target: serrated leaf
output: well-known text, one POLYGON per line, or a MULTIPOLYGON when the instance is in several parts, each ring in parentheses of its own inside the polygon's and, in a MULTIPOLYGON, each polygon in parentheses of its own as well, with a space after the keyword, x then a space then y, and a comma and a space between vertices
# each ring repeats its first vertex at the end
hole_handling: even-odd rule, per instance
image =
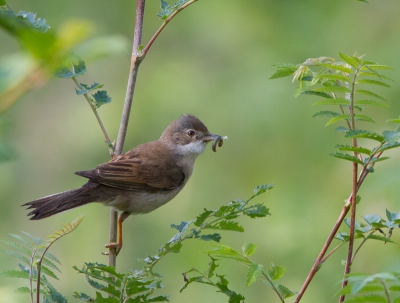
POLYGON ((204 208, 204 212, 196 217, 196 221, 194 221, 194 225, 198 227, 202 226, 202 225, 206 220, 206 219, 210 217, 210 216, 213 212, 213 211, 205 209, 204 208))
POLYGON ((272 189, 273 189, 274 185, 275 184, 265 184, 257 186, 256 186, 254 190, 254 195, 253 197, 260 195, 272 189))
POLYGON ((277 290, 278 288, 279 292, 284 299, 291 297, 297 294, 297 291, 293 291, 284 286, 279 284, 278 286, 277 284, 277 290))
POLYGON ((219 264, 215 262, 218 261, 210 256, 211 261, 208 264, 209 266, 206 274, 209 279, 213 277, 215 270, 219 265, 219 264))
POLYGON ((304 91, 300 91, 299 94, 312 95, 318 96, 330 99, 330 98, 334 98, 332 96, 324 92, 319 92, 308 90, 302 90, 304 91))
POLYGON ((339 113, 331 111, 320 111, 316 113, 311 117, 315 118, 313 117, 336 117, 340 115, 339 113))
POLYGON ((84 61, 79 58, 78 57, 78 62, 77 64, 73 63, 73 70, 76 76, 85 74, 86 72, 86 65, 84 61))
POLYGON ((399 140, 400 136, 400 132, 388 131, 384 131, 383 134, 383 136, 388 143, 390 144, 394 144, 399 140))
POLYGON ((335 132, 345 132, 349 131, 349 129, 345 127, 341 126, 339 126, 335 128, 335 132))
POLYGON ((376 85, 384 87, 390 87, 390 85, 389 85, 384 82, 376 80, 368 79, 360 79, 356 81, 356 84, 369 84, 376 85))
POLYGON ((220 245, 215 245, 213 246, 213 250, 204 251, 202 252, 216 257, 217 258, 225 258, 235 260, 249 265, 251 262, 237 251, 232 248, 228 246, 219 244, 220 245))
POLYGON ((369 122, 375 123, 375 121, 371 118, 368 116, 359 114, 355 114, 354 117, 355 120, 357 120, 369 122))
POLYGON ((350 68, 348 68, 342 65, 334 64, 323 63, 319 65, 327 68, 344 72, 350 74, 354 74, 354 71, 350 68))
POLYGON ((398 142, 391 144, 387 143, 385 144, 376 151, 380 152, 385 151, 390 149, 400 147, 400 142, 398 142))
POLYGON ((295 68, 281 68, 277 69, 277 71, 268 79, 275 79, 289 76, 293 75, 293 74, 297 69, 297 67, 293 67, 295 68))
POLYGON ((370 131, 362 130, 350 130, 346 133, 345 137, 348 138, 365 138, 375 140, 381 143, 384 141, 384 137, 381 135, 370 131))
POLYGON ((387 100, 379 95, 367 90, 356 90, 356 94, 360 94, 367 95, 373 97, 374 97, 383 101, 387 101, 387 100))
POLYGON ((245 243, 242 247, 242 249, 244 256, 248 256, 252 255, 255 251, 257 247, 255 244, 249 243, 245 243))
POLYGON ((2 242, 6 244, 23 253, 29 256, 33 255, 32 254, 32 251, 24 246, 23 246, 18 243, 17 243, 10 241, 4 240, 0 240, 2 242))
POLYGON ((97 91, 94 95, 93 93, 93 97, 96 103, 97 108, 101 107, 103 105, 111 102, 111 99, 108 95, 106 91, 97 91))
POLYGON ((75 88, 77 95, 82 95, 87 93, 93 90, 101 88, 105 85, 104 84, 100 84, 95 82, 91 85, 87 85, 82 83, 80 83, 80 86, 83 88, 79 89, 75 88))
POLYGON ((373 235, 369 235, 368 234, 367 239, 372 239, 385 242, 385 243, 387 242, 392 243, 396 243, 390 239, 383 236, 377 235, 371 234, 373 235))
POLYGON ((286 272, 286 268, 282 266, 275 265, 274 263, 271 263, 270 267, 268 269, 268 273, 269 277, 273 280, 277 280, 283 277, 284 273, 286 272))
POLYGON ((244 228, 243 227, 239 225, 239 223, 235 221, 223 220, 213 225, 207 226, 208 229, 212 229, 227 230, 233 231, 244 232, 244 228))
POLYGON ((266 206, 259 204, 257 204, 244 211, 244 215, 246 215, 250 217, 251 218, 259 218, 264 217, 268 215, 270 215, 269 210, 269 209, 265 207, 266 206))
POLYGON ((331 80, 336 80, 340 81, 351 82, 351 79, 348 77, 341 74, 337 74, 325 73, 324 74, 320 74, 315 76, 315 78, 321 79, 324 80, 324 79, 331 80))
POLYGON ((185 233, 187 229, 193 221, 186 222, 184 221, 180 221, 182 222, 178 225, 174 224, 169 225, 172 226, 170 227, 176 229, 181 233, 185 233))
POLYGON ((339 52, 339 56, 347 63, 357 69, 359 66, 359 62, 355 58, 339 52))
POLYGON ((382 219, 379 215, 374 214, 371 214, 367 215, 363 217, 365 221, 369 224, 376 223, 380 223, 382 219))
POLYGON ((72 71, 67 68, 63 66, 61 66, 53 72, 53 74, 55 77, 68 79, 76 76, 72 71))
POLYGON ((29 274, 28 272, 13 270, 5 270, 7 271, 0 272, 0 277, 14 278, 18 278, 29 279, 29 274))
POLYGON ((346 87, 342 86, 324 86, 309 90, 315 92, 334 93, 348 93, 352 92, 346 87))
POLYGON ((322 100, 314 103, 311 105, 341 105, 346 106, 350 105, 350 101, 344 98, 332 98, 330 99, 322 100))
POLYGON ((373 157, 372 159, 368 158, 367 158, 364 160, 366 164, 369 160, 369 164, 370 164, 383 161, 389 159, 389 157, 373 157))
POLYGON ((246 286, 249 286, 255 282, 262 272, 263 270, 263 265, 259 264, 255 262, 252 262, 249 267, 247 274, 247 277, 246 286))
POLYGON ((361 160, 354 156, 347 154, 340 153, 336 152, 337 153, 329 153, 329 155, 335 157, 346 160, 357 163, 361 165, 365 165, 364 164, 361 160))
POLYGON ((378 69, 389 70, 393 70, 395 69, 389 66, 378 64, 371 64, 367 66, 369 67, 368 68, 375 70, 378 69))
POLYGON ((372 151, 369 149, 362 147, 358 146, 356 147, 348 145, 337 145, 336 148, 343 151, 351 151, 359 153, 368 154, 366 155, 371 155, 372 151))
POLYGON ((355 101, 355 105, 371 106, 382 107, 388 107, 390 106, 386 103, 376 101, 372 100, 357 100, 359 101, 355 101))
POLYGON ((370 71, 372 72, 362 72, 358 73, 358 76, 373 77, 378 77, 378 78, 387 80, 392 81, 394 82, 395 81, 391 78, 384 75, 380 74, 379 73, 375 71, 370 71))
POLYGON ((221 238, 221 235, 217 233, 212 234, 202 235, 198 238, 204 241, 214 241, 219 243, 221 238))
POLYGON ((30 260, 24 256, 17 253, 13 251, 5 250, 1 250, 1 251, 6 253, 20 260, 24 263, 28 265, 29 267, 30 263, 30 260))
POLYGON ((339 115, 330 119, 325 125, 325 127, 337 122, 341 121, 342 120, 347 120, 351 118, 352 117, 348 114, 343 114, 339 115))

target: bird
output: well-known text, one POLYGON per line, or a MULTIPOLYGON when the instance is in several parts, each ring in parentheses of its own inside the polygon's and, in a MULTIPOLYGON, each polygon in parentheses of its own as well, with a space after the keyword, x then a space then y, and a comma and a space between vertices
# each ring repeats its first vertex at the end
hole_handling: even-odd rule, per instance
POLYGON ((109 243, 104 246, 108 248, 115 248, 117 255, 122 247, 122 222, 132 214, 145 214, 153 211, 173 199, 184 187, 192 174, 196 158, 205 151, 207 143, 213 141, 212 148, 216 152, 216 144, 222 145, 222 137, 209 132, 206 126, 196 117, 190 114, 184 114, 178 119, 170 123, 158 140, 142 144, 90 170, 76 172, 74 174, 89 179, 82 187, 43 197, 39 199, 23 204, 28 209, 33 209, 29 214, 31 220, 38 220, 46 218, 73 208, 79 207, 92 202, 98 202, 108 206, 112 206, 121 212, 118 218, 118 239, 116 243, 109 243))

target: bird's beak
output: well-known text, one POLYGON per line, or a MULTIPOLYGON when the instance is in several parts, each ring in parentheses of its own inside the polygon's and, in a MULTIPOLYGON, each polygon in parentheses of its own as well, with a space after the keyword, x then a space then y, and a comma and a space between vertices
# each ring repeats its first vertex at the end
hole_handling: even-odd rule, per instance
POLYGON ((204 142, 207 143, 211 141, 213 141, 212 145, 212 149, 215 153, 216 151, 217 143, 219 147, 221 147, 223 143, 224 142, 222 141, 227 139, 227 137, 223 137, 219 135, 211 134, 206 134, 200 139, 204 142))
POLYGON ((222 138, 221 136, 213 134, 208 134, 204 135, 201 139, 202 141, 207 143, 208 142, 220 139, 222 138))

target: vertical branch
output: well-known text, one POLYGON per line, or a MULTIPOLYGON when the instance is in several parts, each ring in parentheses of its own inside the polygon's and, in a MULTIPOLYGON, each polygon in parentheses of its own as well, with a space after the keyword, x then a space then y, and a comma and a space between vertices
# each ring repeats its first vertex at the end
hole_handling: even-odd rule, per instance
MULTIPOLYGON (((136 7, 136 14, 134 35, 130 70, 127 88, 118 136, 115 148, 115 156, 121 155, 125 140, 134 93, 138 70, 141 60, 138 54, 138 50, 141 43, 142 37, 143 24, 145 4, 145 0, 137 0, 136 7)), ((116 242, 117 238, 117 211, 114 207, 110 207, 110 243, 116 242)), ((116 252, 115 248, 110 248, 109 253, 109 265, 116 267, 116 252)))

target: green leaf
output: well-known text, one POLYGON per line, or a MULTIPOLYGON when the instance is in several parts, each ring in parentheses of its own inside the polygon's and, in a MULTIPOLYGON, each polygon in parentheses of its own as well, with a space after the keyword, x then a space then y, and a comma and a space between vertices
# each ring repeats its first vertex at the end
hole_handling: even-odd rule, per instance
POLYGON ((339 121, 343 120, 347 120, 351 118, 352 117, 348 114, 343 114, 339 115, 330 119, 325 125, 326 126, 328 126, 339 121))
POLYGON ((349 129, 345 127, 341 126, 339 126, 335 128, 335 132, 345 132, 349 131, 349 129))
POLYGON ((375 123, 375 121, 371 118, 365 115, 357 114, 354 115, 355 120, 357 120, 369 122, 375 123))
POLYGON ((277 280, 283 277, 284 273, 286 272, 286 268, 282 266, 275 265, 274 263, 271 263, 270 267, 268 269, 268 273, 269 277, 273 280, 277 280))
POLYGON ((253 205, 255 206, 250 207, 244 211, 244 215, 246 215, 250 217, 251 218, 258 218, 265 217, 268 215, 270 215, 269 210, 269 209, 265 207, 266 206, 259 204, 253 205))
POLYGON ((379 134, 370 131, 362 130, 350 130, 346 133, 345 137, 348 138, 366 138, 370 139, 375 140, 381 143, 385 140, 383 136, 379 134))
POLYGON ((281 68, 277 69, 277 71, 268 79, 275 79, 289 76, 293 75, 293 74, 297 69, 297 67, 290 67, 288 68, 281 68))
POLYGON ((389 87, 391 86, 381 81, 374 80, 368 79, 360 79, 356 81, 356 84, 369 84, 381 86, 385 87, 389 87))
POLYGON ((371 64, 367 66, 370 69, 375 70, 379 69, 386 70, 393 70, 395 69, 389 66, 378 64, 371 64))
POLYGON ((384 130, 383 135, 386 141, 390 144, 396 144, 400 137, 400 132, 389 131, 385 131, 384 130))
POLYGON ((93 96, 97 106, 97 108, 101 107, 103 105, 111 102, 111 98, 108 95, 106 91, 97 91, 93 96))
POLYGON ((252 262, 246 258, 238 252, 230 247, 229 246, 218 244, 220 245, 214 245, 214 249, 212 250, 202 252, 216 257, 217 258, 225 258, 235 260, 248 265, 252 262))
POLYGON ((330 99, 322 100, 314 103, 311 105, 341 105, 346 106, 350 105, 350 101, 344 98, 332 98, 330 99))
POLYGON ((384 122, 391 122, 400 123, 400 118, 396 118, 398 119, 389 119, 384 122))
POLYGON ((24 263, 28 265, 29 267, 30 263, 30 260, 24 256, 17 253, 13 251, 5 250, 1 250, 1 251, 6 253, 20 260, 24 263))
POLYGON ((221 236, 220 234, 216 233, 212 234, 202 235, 198 238, 204 241, 211 241, 220 242, 221 236))
POLYGON ((55 77, 62 78, 67 78, 65 79, 71 78, 76 76, 76 74, 74 73, 66 67, 62 66, 61 66, 53 72, 53 74, 55 77))
POLYGON ((173 6, 170 6, 167 1, 163 0, 160 0, 161 4, 161 11, 158 13, 157 14, 158 17, 165 20, 166 19, 171 15, 174 10, 173 6))
POLYGON ((340 53, 339 51, 339 56, 347 63, 357 69, 359 67, 359 63, 358 60, 353 57, 347 55, 343 53, 340 53))
POLYGON ((368 215, 367 215, 363 217, 366 222, 371 225, 373 223, 379 223, 383 220, 382 219, 379 215, 374 214, 370 214, 368 215))
POLYGON ((351 151, 359 153, 368 154, 366 155, 371 155, 372 151, 369 149, 358 146, 356 147, 348 145, 336 145, 336 148, 343 151, 351 151))
POLYGON ((361 160, 354 156, 347 154, 340 153, 336 152, 337 153, 329 153, 329 155, 335 157, 346 160, 357 163, 361 165, 365 165, 364 164, 361 160))
POLYGON ((320 111, 316 113, 311 117, 315 118, 313 117, 336 117, 340 115, 339 113, 331 111, 320 111))
POLYGON ((338 65, 341 63, 333 64, 323 63, 319 65, 330 69, 331 69, 344 72, 350 74, 354 74, 354 71, 350 68, 348 68, 342 65, 338 65))
POLYGON ((254 195, 253 197, 259 196, 260 195, 272 189, 273 189, 274 185, 275 184, 262 184, 264 185, 256 186, 254 190, 254 195))
POLYGON ((195 220, 194 225, 198 227, 202 226, 205 221, 209 218, 212 213, 213 215, 213 211, 205 209, 204 208, 204 212, 200 214, 200 215, 196 217, 196 222, 195 220))
POLYGON ((389 77, 386 76, 378 73, 379 72, 373 71, 371 72, 362 72, 358 73, 358 76, 373 77, 378 77, 378 78, 387 80, 395 82, 394 81, 394 80, 389 77))
POLYGON ((93 90, 101 88, 105 85, 101 84, 95 82, 91 85, 87 85, 82 83, 80 83, 80 85, 82 88, 83 89, 79 89, 75 88, 77 96, 78 95, 82 95, 87 93, 93 90))
POLYGON ((75 75, 77 76, 82 75, 86 73, 86 65, 84 61, 79 58, 76 59, 78 59, 78 63, 77 64, 73 63, 73 70, 75 75))
POLYGON ((340 81, 351 82, 351 79, 348 77, 341 74, 337 74, 325 73, 323 74, 319 74, 314 77, 323 80, 336 80, 340 81))
POLYGON ((385 151, 389 149, 396 148, 400 146, 400 142, 398 142, 391 144, 387 143, 385 144, 376 151, 380 152, 385 151))
POLYGON ((299 93, 301 94, 310 95, 314 95, 326 98, 334 98, 331 95, 324 92, 319 92, 308 90, 304 90, 299 93))
POLYGON ((29 279, 29 274, 28 272, 13 270, 5 270, 7 271, 0 272, 0 277, 14 278, 18 278, 29 279))
POLYGON ((368 239, 372 239, 385 242, 385 243, 387 242, 392 243, 396 243, 390 239, 383 236, 371 234, 366 237, 368 239))
POLYGON ((350 93, 351 91, 347 88, 343 86, 324 86, 309 90, 315 92, 333 93, 350 93))
POLYGON ((383 101, 387 101, 387 100, 379 95, 376 94, 370 91, 366 90, 356 90, 356 94, 360 94, 367 95, 373 97, 374 97, 383 101))
POLYGON ((355 102, 355 105, 372 106, 381 107, 388 107, 390 106, 386 103, 381 102, 372 100, 359 100, 355 102))
POLYGON ((223 220, 213 225, 207 226, 208 229, 212 229, 227 230, 233 231, 244 232, 244 228, 241 226, 239 226, 239 223, 235 221, 225 220, 223 220))
POLYGON ((255 282, 262 272, 263 270, 263 265, 259 264, 255 262, 252 262, 249 267, 247 274, 247 277, 246 286, 249 286, 255 282))
POLYGON ((11 241, 1 240, 0 241, 6 244, 23 253, 31 257, 32 253, 32 251, 24 246, 20 245, 19 243, 15 243, 11 241))
POLYGON ((213 258, 210 256, 209 256, 211 260, 208 264, 209 266, 206 274, 209 279, 213 277, 215 270, 215 269, 220 265, 216 263, 217 260, 213 258))
POLYGON ((255 244, 250 243, 246 243, 242 246, 242 250, 245 257, 246 255, 246 257, 252 255, 255 251, 257 247, 255 244))

